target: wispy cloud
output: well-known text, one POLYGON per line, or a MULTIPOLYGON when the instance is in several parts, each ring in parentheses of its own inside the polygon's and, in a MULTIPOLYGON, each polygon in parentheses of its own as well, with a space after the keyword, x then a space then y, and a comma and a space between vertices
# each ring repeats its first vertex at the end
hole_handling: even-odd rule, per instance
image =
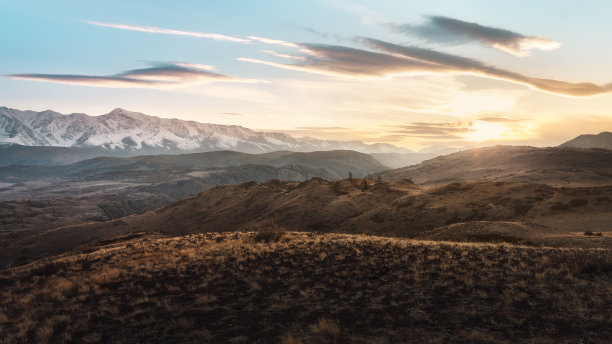
POLYGON ((419 73, 425 71, 442 70, 446 68, 424 61, 412 60, 383 53, 375 52, 343 46, 315 44, 301 44, 303 56, 301 55, 303 63, 295 64, 287 64, 248 58, 237 58, 241 61, 263 64, 285 69, 295 70, 319 74, 337 76, 386 77, 396 75, 419 73))
POLYGON ((461 139, 461 134, 466 134, 472 131, 470 128, 473 124, 471 122, 463 123, 464 122, 448 123, 436 123, 414 122, 407 125, 396 125, 392 126, 393 130, 388 130, 387 133, 395 135, 433 139, 461 139))
POLYGON ((553 50, 560 47, 560 43, 546 37, 534 36, 527 36, 508 30, 494 27, 486 26, 475 23, 442 16, 428 16, 426 23, 421 25, 403 24, 390 24, 395 30, 416 36, 420 38, 431 42, 452 43, 463 43, 471 41, 475 41, 487 46, 518 56, 528 56, 531 50, 535 49, 544 50, 553 50))
POLYGON ((478 60, 419 47, 398 45, 380 40, 368 38, 358 38, 360 42, 377 51, 366 50, 336 45, 308 44, 300 44, 302 61, 295 63, 281 63, 249 58, 239 58, 240 61, 263 64, 281 68, 319 74, 335 76, 387 78, 391 77, 430 74, 454 74, 475 75, 520 84, 541 91, 553 94, 575 97, 588 97, 612 92, 612 83, 601 85, 590 83, 574 83, 551 79, 546 79, 533 77, 491 66, 478 60))
POLYGON ((243 38, 214 33, 209 33, 193 31, 187 31, 172 29, 150 26, 133 25, 117 23, 110 23, 94 21, 89 21, 83 20, 81 22, 97 26, 106 27, 123 30, 169 35, 203 38, 221 41, 227 41, 241 43, 250 43, 254 41, 266 44, 278 45, 295 48, 299 46, 294 43, 271 38, 258 36, 248 36, 247 38, 243 38))
POLYGON ((110 23, 84 20, 81 22, 97 26, 107 27, 124 30, 143 32, 149 33, 160 34, 183 36, 201 38, 206 38, 221 41, 227 41, 243 43, 248 43, 250 40, 241 38, 229 36, 221 34, 190 31, 185 31, 149 26, 130 25, 117 23, 110 23))
POLYGON ((262 43, 268 44, 279 45, 287 47, 298 47, 298 45, 294 43, 270 38, 254 36, 248 36, 249 39, 254 41, 258 41, 262 43))
POLYGON ((296 130, 310 130, 331 131, 347 131, 351 130, 351 129, 344 127, 297 127, 296 130))
POLYGON ((222 112, 217 114, 223 115, 236 116, 247 116, 246 114, 231 112, 222 112))
POLYGON ((302 56, 288 54, 284 53, 280 53, 275 51, 269 50, 263 50, 263 52, 274 56, 286 59, 290 59, 302 61, 306 61, 306 58, 302 56))
POLYGON ((210 71, 213 67, 204 65, 184 63, 182 62, 173 62, 171 63, 159 63, 147 68, 130 70, 114 75, 103 76, 91 75, 55 74, 39 74, 33 73, 8 75, 9 78, 36 81, 99 87, 124 88, 172 88, 207 82, 219 81, 248 82, 252 80, 236 78, 217 73, 210 71))
POLYGON ((525 121, 525 119, 515 119, 507 117, 486 117, 484 118, 479 118, 478 120, 480 121, 498 123, 515 123, 523 121, 525 121))

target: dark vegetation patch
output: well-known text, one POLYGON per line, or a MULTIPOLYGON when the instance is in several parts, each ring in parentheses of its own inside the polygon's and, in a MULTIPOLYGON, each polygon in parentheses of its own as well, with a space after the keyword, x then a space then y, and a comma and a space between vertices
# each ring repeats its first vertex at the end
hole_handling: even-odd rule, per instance
POLYGON ((587 205, 588 204, 588 200, 584 199, 572 199, 569 204, 571 208, 572 207, 582 207, 587 205))

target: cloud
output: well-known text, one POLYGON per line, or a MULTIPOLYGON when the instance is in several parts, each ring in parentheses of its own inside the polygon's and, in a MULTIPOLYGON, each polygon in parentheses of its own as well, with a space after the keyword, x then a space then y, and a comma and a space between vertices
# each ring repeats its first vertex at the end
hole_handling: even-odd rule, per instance
POLYGON ((302 61, 306 61, 306 58, 302 56, 298 56, 284 53, 280 53, 275 51, 267 50, 263 50, 263 52, 274 56, 286 59, 290 59, 302 61))
POLYGON ((310 130, 331 131, 349 131, 353 129, 351 129, 344 127, 297 127, 296 130, 305 130, 312 131, 310 130))
POLYGON ((414 122, 407 125, 397 125, 391 126, 395 130, 389 130, 386 132, 395 135, 400 135, 432 139, 461 139, 460 134, 465 134, 471 132, 472 123, 470 122, 465 123, 461 122, 451 123, 436 123, 414 122))
POLYGON ((448 69, 425 61, 411 60, 386 54, 348 47, 334 45, 312 44, 299 44, 302 48, 302 63, 296 64, 289 64, 279 63, 248 58, 237 58, 241 61, 263 64, 285 69, 295 70, 319 74, 337 76, 385 77, 395 75, 399 75, 408 74, 416 72, 440 70, 441 71, 448 69))
POLYGON ((433 42, 452 43, 463 43, 471 41, 475 41, 487 46, 521 57, 529 55, 530 51, 534 49, 545 50, 553 50, 560 47, 560 43, 546 37, 532 36, 527 36, 511 31, 499 28, 484 26, 479 24, 441 16, 429 16, 427 22, 421 25, 403 24, 405 25, 389 24, 396 30, 401 32, 415 35, 425 40, 433 42))
POLYGON ((93 21, 84 21, 81 22, 97 26, 107 27, 124 30, 143 32, 149 33, 173 35, 202 38, 206 38, 221 41, 227 41, 243 43, 248 43, 249 39, 246 39, 219 34, 177 30, 157 27, 145 26, 130 25, 114 23, 109 23, 93 21))
POLYGON ((190 31, 186 31, 170 29, 157 27, 147 26, 130 25, 117 23, 111 23, 83 20, 82 22, 87 24, 124 30, 160 34, 182 36, 200 38, 204 38, 222 41, 228 41, 240 43, 249 43, 255 41, 267 44, 279 45, 287 47, 298 47, 295 43, 270 38, 255 36, 248 36, 248 38, 240 38, 221 34, 190 31))
POLYGON ((480 121, 498 123, 514 123, 524 121, 524 119, 514 119, 507 117, 488 117, 484 118, 479 118, 478 120, 480 121))
POLYGON ((179 87, 206 82, 219 81, 250 82, 251 80, 235 78, 210 71, 213 67, 209 66, 176 62, 171 63, 159 63, 147 68, 130 70, 119 74, 106 76, 86 75, 56 74, 39 74, 33 73, 8 75, 9 78, 36 81, 100 87, 125 88, 170 88, 179 87))
POLYGON ((239 58, 240 61, 263 64, 281 68, 331 76, 387 78, 401 76, 410 76, 428 74, 442 74, 473 75, 511 82, 529 87, 533 89, 552 94, 574 97, 588 97, 612 92, 612 83, 604 85, 598 85, 591 83, 574 83, 551 79, 546 79, 533 77, 491 66, 478 60, 419 47, 398 45, 380 40, 361 37, 359 41, 378 52, 337 45, 309 44, 300 44, 302 61, 294 63, 280 63, 249 58, 239 58))
POLYGON ((247 116, 246 114, 231 112, 222 112, 217 114, 223 115, 236 116, 247 116))
POLYGON ((289 42, 275 39, 262 37, 254 36, 248 36, 248 38, 252 40, 261 42, 266 44, 270 44, 279 45, 287 47, 298 47, 298 45, 294 43, 289 42))

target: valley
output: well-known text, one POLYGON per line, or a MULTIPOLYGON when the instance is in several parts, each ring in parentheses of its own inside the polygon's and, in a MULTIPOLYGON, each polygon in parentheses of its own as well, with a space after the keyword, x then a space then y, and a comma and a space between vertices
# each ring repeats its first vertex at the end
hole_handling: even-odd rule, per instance
MULTIPOLYGON (((612 151, 596 147, 574 147, 570 144, 557 147, 498 146, 470 149, 439 156, 424 153, 339 150, 296 152, 285 150, 253 153, 228 150, 201 152, 177 149, 170 154, 141 155, 150 148, 67 147, 6 145, 0 146, 0 282, 0 334, 10 342, 116 342, 128 337, 138 341, 327 343, 431 342, 538 342, 573 343, 579 340, 604 344, 612 335, 607 309, 612 293, 612 151), (36 310, 28 305, 35 299, 36 310)), ((135 116, 114 111, 113 116, 135 116)))

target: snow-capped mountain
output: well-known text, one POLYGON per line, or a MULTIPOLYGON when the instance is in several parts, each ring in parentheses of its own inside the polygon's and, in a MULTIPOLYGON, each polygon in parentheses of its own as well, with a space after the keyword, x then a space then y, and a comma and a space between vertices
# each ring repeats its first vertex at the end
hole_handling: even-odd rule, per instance
POLYGON ((214 151, 219 150, 231 150, 249 153, 258 153, 282 150, 301 151, 335 150, 342 149, 359 151, 365 153, 406 153, 411 151, 388 144, 375 144, 369 145, 359 141, 333 141, 310 138, 296 138, 283 133, 258 132, 240 126, 211 124, 175 119, 167 119, 119 109, 114 110, 107 114, 99 116, 91 116, 80 113, 66 115, 48 110, 41 112, 16 110, 0 106, 0 143, 10 143, 29 146, 83 147, 100 148, 115 151, 131 151, 135 154, 146 153, 170 153, 214 151))

